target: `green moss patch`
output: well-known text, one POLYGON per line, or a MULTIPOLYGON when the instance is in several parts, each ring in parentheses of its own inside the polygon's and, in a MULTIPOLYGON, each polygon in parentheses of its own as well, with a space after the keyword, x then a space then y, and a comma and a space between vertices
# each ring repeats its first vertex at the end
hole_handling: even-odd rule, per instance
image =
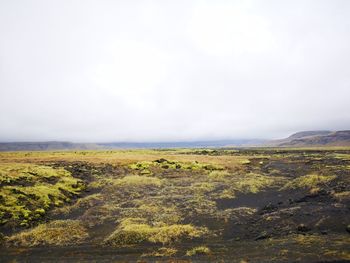
POLYGON ((61 168, 56 169, 46 166, 31 164, 0 164, 0 224, 10 223, 17 225, 27 226, 33 221, 45 215, 47 210, 55 206, 60 206, 71 200, 71 198, 77 195, 84 189, 84 185, 81 180, 72 177, 71 173, 61 168))
POLYGON ((151 162, 149 161, 145 161, 134 163, 129 165, 129 168, 136 171, 139 171, 140 174, 152 174, 153 172, 152 170, 162 169, 163 170, 183 170, 192 171, 201 170, 211 172, 209 171, 224 170, 222 166, 214 164, 202 163, 197 162, 197 161, 192 162, 188 162, 170 161, 162 158, 151 162))

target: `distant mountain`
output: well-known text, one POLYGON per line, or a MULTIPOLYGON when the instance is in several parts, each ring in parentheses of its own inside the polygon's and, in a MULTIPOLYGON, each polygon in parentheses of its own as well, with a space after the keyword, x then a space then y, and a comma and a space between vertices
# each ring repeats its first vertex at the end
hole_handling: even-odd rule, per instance
POLYGON ((0 143, 0 151, 36 151, 59 150, 84 150, 107 149, 118 149, 149 148, 196 148, 219 147, 242 146, 248 146, 261 144, 264 140, 258 140, 245 139, 241 140, 228 140, 206 141, 173 142, 122 142, 100 143, 84 143, 62 142, 58 141, 42 142, 14 142, 0 143))
POLYGON ((0 143, 0 151, 38 151, 61 150, 91 150, 104 149, 108 150, 117 149, 126 149, 149 148, 157 149, 166 148, 204 148, 235 147, 263 146, 284 147, 299 147, 322 146, 350 146, 350 130, 340 131, 323 131, 305 131, 296 133, 284 139, 268 141, 256 139, 226 140, 202 141, 176 142, 121 142, 99 143, 78 143, 58 141, 38 142, 12 142, 0 143))
POLYGON ((99 149, 100 147, 98 145, 89 143, 76 143, 68 142, 54 141, 50 141, 48 142, 12 142, 0 143, 0 151, 37 151, 60 150, 80 150, 95 149, 99 149))
POLYGON ((285 139, 277 140, 270 141, 266 143, 267 146, 286 147, 298 147, 321 146, 350 146, 350 130, 346 130, 342 131, 309 131, 299 132, 292 135, 285 139))
POLYGON ((238 140, 227 140, 205 141, 199 141, 177 142, 128 142, 106 143, 99 143, 98 145, 104 148, 110 148, 114 149, 123 148, 196 148, 219 147, 242 146, 248 146, 252 145, 261 144, 265 140, 253 139, 240 139, 242 140, 236 139, 238 140))
POLYGON ((292 140, 290 139, 298 139, 307 137, 312 136, 318 136, 327 135, 331 133, 332 133, 332 131, 322 130, 320 131, 306 131, 298 132, 294 134, 293 134, 286 139, 292 140))

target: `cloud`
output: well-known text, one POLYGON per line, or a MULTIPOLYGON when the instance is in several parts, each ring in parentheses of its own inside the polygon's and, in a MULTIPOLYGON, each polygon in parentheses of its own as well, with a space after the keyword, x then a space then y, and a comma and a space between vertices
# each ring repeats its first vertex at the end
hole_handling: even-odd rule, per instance
POLYGON ((31 140, 117 141, 151 141, 238 138, 269 138, 282 137, 296 131, 312 129, 348 129, 350 122, 349 110, 350 80, 348 72, 350 57, 350 20, 348 16, 350 5, 348 1, 253 1, 125 1, 66 1, 52 2, 32 0, 0 3, 0 141, 31 140))

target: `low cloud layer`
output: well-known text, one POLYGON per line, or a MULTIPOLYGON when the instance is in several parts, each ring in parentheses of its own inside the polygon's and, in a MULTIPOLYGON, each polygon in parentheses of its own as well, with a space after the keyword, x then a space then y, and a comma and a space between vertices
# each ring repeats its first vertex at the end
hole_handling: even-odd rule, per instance
POLYGON ((279 138, 301 130, 327 129, 336 130, 350 128, 350 15, 350 1, 342 0, 254 1, 48 1, 0 1, 0 141, 66 140, 75 141, 163 141, 244 138, 279 138))

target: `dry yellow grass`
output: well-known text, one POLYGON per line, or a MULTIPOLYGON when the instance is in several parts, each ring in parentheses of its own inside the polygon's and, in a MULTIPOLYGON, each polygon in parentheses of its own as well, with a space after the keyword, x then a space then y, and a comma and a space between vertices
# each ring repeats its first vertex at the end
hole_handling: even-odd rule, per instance
POLYGON ((185 239, 191 239, 200 237, 207 234, 208 230, 203 227, 196 227, 190 224, 177 224, 167 225, 163 223, 159 223, 158 225, 150 225, 146 223, 144 219, 138 218, 126 218, 121 222, 116 230, 105 240, 106 244, 113 245, 131 245, 147 241, 146 242, 167 244, 179 241, 185 239))
POLYGON ((42 224, 32 229, 25 231, 21 232, 10 237, 7 242, 14 245, 22 247, 30 247, 46 245, 65 246, 74 245, 82 243, 88 236, 87 230, 83 227, 79 221, 75 220, 57 220, 46 224, 42 224))
POLYGON ((171 161, 188 162, 196 161, 200 163, 206 163, 222 165, 231 167, 234 166, 239 166, 246 161, 251 156, 231 156, 227 155, 219 156, 197 155, 191 154, 181 154, 181 150, 160 151, 154 150, 118 150, 114 151, 58 151, 36 152, 0 152, 0 162, 13 162, 17 163, 26 162, 26 163, 31 162, 35 163, 42 162, 67 161, 71 162, 78 161, 84 161, 94 163, 128 164, 140 161, 152 161, 156 159, 163 158, 171 161))

